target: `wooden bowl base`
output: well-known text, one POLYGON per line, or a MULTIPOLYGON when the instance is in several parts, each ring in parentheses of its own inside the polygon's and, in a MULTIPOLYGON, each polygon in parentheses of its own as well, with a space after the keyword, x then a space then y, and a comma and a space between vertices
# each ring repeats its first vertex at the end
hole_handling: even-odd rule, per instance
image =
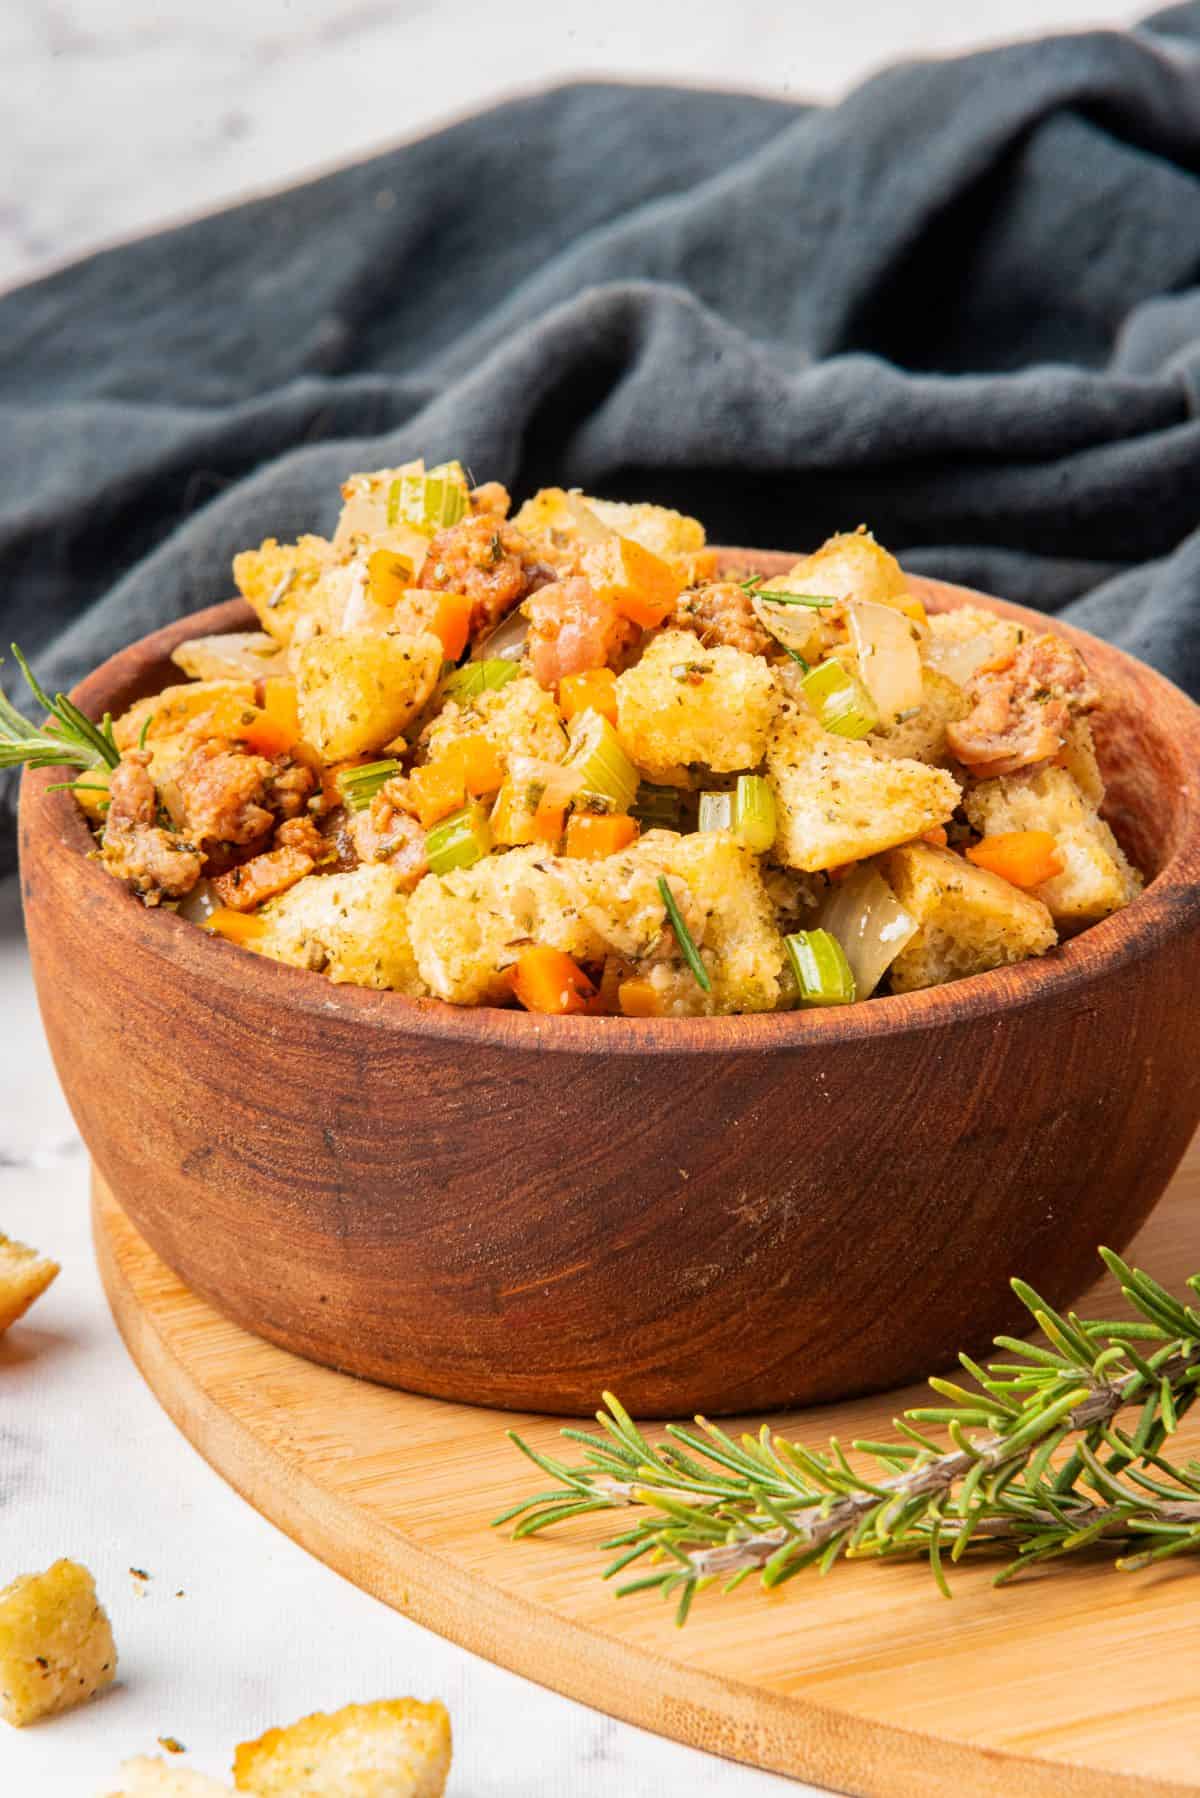
MULTIPOLYGON (((770 1598, 748 1585, 730 1597, 703 1594, 683 1632, 654 1595, 617 1600, 598 1575, 612 1519, 583 1519, 536 1541, 513 1544, 488 1521, 537 1480, 503 1436, 513 1422, 539 1448, 556 1447, 556 1420, 473 1409, 374 1386, 299 1359, 244 1332, 197 1298, 153 1255, 98 1177, 94 1189, 95 1246, 113 1314, 137 1365, 178 1427, 234 1487, 287 1534, 353 1581, 424 1625, 510 1669, 635 1724, 719 1754, 847 1792, 903 1798, 1165 1798, 1200 1793, 1200 1687, 1195 1654, 1195 1570, 1179 1560, 1149 1574, 1119 1576, 1103 1561, 1077 1564, 994 1593, 982 1562, 955 1571, 953 1603, 941 1599, 926 1568, 906 1563, 840 1566, 826 1579, 803 1577, 770 1598), (458 1490, 454 1470, 471 1466, 471 1488, 458 1490)), ((1200 1138, 1132 1253, 1175 1291, 1200 1264, 1200 1138)), ((912 1389, 773 1419, 801 1441, 887 1435, 892 1415, 917 1399, 912 1389)), ((1106 1280, 1082 1304, 1094 1315, 1119 1315, 1121 1303, 1106 1280)), ((1200 1453, 1200 1422, 1181 1430, 1180 1456, 1200 1453)))

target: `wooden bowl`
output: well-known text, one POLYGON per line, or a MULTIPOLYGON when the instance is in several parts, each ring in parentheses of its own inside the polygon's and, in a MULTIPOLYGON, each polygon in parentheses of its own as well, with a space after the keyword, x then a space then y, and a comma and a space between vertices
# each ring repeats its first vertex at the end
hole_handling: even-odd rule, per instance
MULTIPOLYGON (((126 895, 94 861, 84 820, 49 772, 26 775, 21 806, 22 877, 29 936, 44 1021, 64 1088, 96 1164, 151 1247, 198 1292, 245 1327, 304 1356, 384 1382, 453 1400, 562 1413, 590 1411, 606 1385, 642 1416, 741 1412, 835 1399, 912 1380, 1025 1320, 1007 1282, 1021 1273, 1056 1304, 1070 1300, 1095 1276, 1097 1244, 1123 1247, 1158 1199, 1200 1119, 1200 711, 1163 677, 1098 641, 1056 625, 1082 648, 1112 696, 1097 729, 1115 829, 1151 880, 1137 902, 1044 958, 946 987, 839 1010, 706 1020, 551 1019, 514 1010, 466 1010, 347 987, 249 955, 126 895)), ((170 680, 169 651, 187 636, 248 625, 240 601, 180 621, 121 652, 83 683, 75 697, 93 715, 120 710, 170 680)), ((912 583, 935 611, 980 597, 933 582, 912 583)), ((777 573, 792 557, 729 550, 726 565, 777 573)), ((988 600, 1003 615, 1044 628, 1040 616, 988 600)))

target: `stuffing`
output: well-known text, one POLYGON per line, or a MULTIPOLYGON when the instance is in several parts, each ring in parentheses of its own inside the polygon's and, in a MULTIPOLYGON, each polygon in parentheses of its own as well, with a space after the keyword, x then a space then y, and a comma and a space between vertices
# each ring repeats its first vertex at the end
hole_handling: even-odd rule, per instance
POLYGON ((453 743, 465 736, 482 734, 495 749, 505 768, 511 756, 526 756, 557 763, 566 753, 567 739, 561 716, 552 694, 529 676, 520 676, 499 689, 487 690, 465 702, 447 701, 423 733, 419 743, 425 759, 434 760, 442 756, 453 743))
POLYGON ((947 741, 955 757, 980 776, 1001 776, 1060 755, 1065 748, 1072 719, 1096 707, 1100 695, 1081 656, 1063 639, 1048 632, 1027 638, 1008 661, 994 667, 987 665, 971 677, 964 690, 970 707, 963 719, 948 726, 947 741))
POLYGON ((362 632, 313 639, 299 651, 295 670, 301 734, 330 763, 384 747, 422 710, 436 687, 443 661, 442 642, 430 633, 412 636, 362 632))
POLYGON ((920 925, 917 934, 891 965, 891 987, 897 994, 929 987, 1045 953, 1057 940, 1053 920, 1045 904, 999 877, 972 865, 948 850, 915 841, 896 849, 882 859, 882 872, 902 905, 920 925))
POLYGON ((235 1789, 262 1798, 442 1798, 452 1755, 450 1720, 443 1704, 406 1699, 349 1705, 332 1714, 315 1713, 285 1728, 271 1729, 256 1741, 240 1744, 234 1754, 235 1789))
POLYGON ((772 578, 771 587, 835 599, 844 602, 857 601, 878 603, 904 609, 913 603, 906 579, 896 559, 865 530, 832 536, 813 554, 796 563, 781 580, 772 578))
POLYGON ((293 966, 322 972, 333 981, 421 996, 427 989, 418 973, 409 934, 409 906, 404 877, 384 862, 366 864, 348 872, 308 875, 265 906, 260 915, 264 928, 252 945, 256 952, 293 966))
POLYGON ((928 618, 928 634, 923 643, 923 657, 928 667, 963 687, 986 663, 1007 661, 1020 645, 1024 634, 1021 626, 976 607, 964 606, 947 612, 930 614, 928 618))
POLYGON ((827 869, 874 855, 949 820, 959 801, 959 786, 949 773, 920 762, 881 754, 867 741, 855 741, 826 732, 816 720, 791 704, 785 705, 767 748, 766 766, 777 804, 779 823, 774 858, 804 873, 827 869))
POLYGON ((233 576, 239 591, 252 607, 264 632, 280 645, 289 646, 301 620, 316 617, 324 621, 323 579, 335 562, 334 546, 323 538, 305 534, 294 544, 281 544, 274 538, 266 538, 257 550, 244 551, 233 558, 233 576))
POLYGON ((944 767, 954 762, 946 737, 948 726, 966 715, 967 701, 961 688, 949 678, 933 669, 925 668, 923 676, 923 701, 918 710, 879 727, 871 733, 869 740, 876 752, 895 758, 906 758, 944 767))
POLYGON ((60 1272, 59 1264, 41 1255, 35 1250, 0 1233, 0 1335, 17 1321, 46 1290, 60 1272))
POLYGON ((61 1558, 44 1572, 19 1576, 0 1592, 0 1716, 16 1727, 84 1703, 113 1681, 118 1659, 108 1618, 98 1600, 91 1572, 77 1563, 61 1558))
POLYGON ((1046 766, 1031 772, 981 781, 967 791, 963 806, 972 825, 983 836, 1012 831, 1045 830, 1054 834, 1058 856, 1064 864, 1062 873, 1032 889, 1061 928, 1076 929, 1098 920, 1128 903, 1140 891, 1141 882, 1107 825, 1085 798, 1076 781, 1065 768, 1046 766))
POLYGON ((779 701, 769 665, 759 657, 728 647, 705 647, 689 632, 670 630, 653 637, 639 663, 617 679, 618 731, 628 753, 651 781, 679 782, 680 769, 698 763, 717 772, 752 769, 761 762, 779 701))

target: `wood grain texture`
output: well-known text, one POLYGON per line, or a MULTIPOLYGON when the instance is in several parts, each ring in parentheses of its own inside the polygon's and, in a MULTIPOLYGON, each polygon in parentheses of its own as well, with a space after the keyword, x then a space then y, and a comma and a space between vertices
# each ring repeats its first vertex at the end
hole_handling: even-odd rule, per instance
MULTIPOLYGON (((1196 1570, 1180 1561, 1134 1577, 1089 1557, 994 1593, 984 1562, 954 1570, 952 1603, 939 1597, 927 1568, 914 1564, 839 1565, 825 1580, 809 1573, 769 1597, 748 1585, 732 1596, 701 1595, 684 1632, 672 1628, 672 1608, 651 1594, 618 1601, 597 1576, 613 1519, 583 1519, 534 1542, 511 1543, 488 1522, 539 1478, 503 1438, 511 1417, 386 1390, 306 1363, 246 1334, 191 1294, 149 1249, 98 1181, 94 1209, 100 1267, 119 1327, 148 1381, 184 1433, 247 1499, 311 1552, 418 1622, 517 1672, 627 1720, 707 1750, 844 1791, 888 1798, 1171 1798, 1200 1792, 1200 1693, 1195 1646, 1196 1570)), ((1200 1267, 1200 1143, 1135 1245, 1136 1260, 1181 1294, 1186 1274, 1200 1267)), ((772 1420, 805 1444, 888 1435, 895 1411, 918 1400, 915 1389, 772 1420)), ((555 1451, 556 1421, 533 1417, 518 1425, 537 1447, 555 1451)), ((1107 1280, 1084 1301, 1091 1315, 1120 1315, 1121 1303, 1107 1280)), ((1180 1455, 1200 1452, 1200 1425, 1191 1414, 1180 1433, 1180 1455)))
MULTIPOLYGON (((570 1413, 613 1384, 642 1416, 749 1410, 849 1396, 917 1377, 1021 1321, 1006 1276, 1031 1268, 1051 1303, 1069 1301, 1089 1279, 1097 1240, 1121 1248, 1158 1199, 1200 1117, 1200 1009, 1188 1001, 1200 974, 1200 712, 1163 678, 1099 642, 1074 633, 1112 696, 1100 740, 1118 829, 1155 880, 1135 904, 1044 959, 947 987, 836 1011, 708 1020, 549 1019, 516 1011, 468 1010, 351 988, 253 957, 129 897, 87 856, 92 842, 69 794, 48 792, 54 772, 26 776, 21 811, 23 893, 42 1013, 64 1088, 94 1159, 157 1254, 234 1320, 312 1359, 437 1397, 570 1413)), ((169 649, 189 634, 245 624, 238 603, 184 620, 116 657, 78 690, 85 708, 117 712, 170 677, 169 649)), ((729 550, 729 564, 772 572, 789 558, 729 550)), ((932 607, 979 597, 914 581, 932 607)), ((994 602, 1031 626, 1045 621, 994 602)))

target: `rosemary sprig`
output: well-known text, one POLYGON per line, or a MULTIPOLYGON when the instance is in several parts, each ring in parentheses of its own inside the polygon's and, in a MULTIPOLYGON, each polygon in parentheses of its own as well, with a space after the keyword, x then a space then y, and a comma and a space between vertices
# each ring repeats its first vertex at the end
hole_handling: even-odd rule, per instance
MULTIPOLYGON (((895 1420, 898 1440, 849 1444, 869 1467, 852 1464, 836 1437, 820 1453, 763 1428, 736 1441, 712 1422, 666 1426, 667 1440, 653 1446, 610 1393, 597 1417, 602 1434, 565 1427, 563 1437, 584 1446, 583 1460, 572 1465, 537 1452, 512 1431, 509 1438, 555 1483, 496 1518, 522 1538, 589 1511, 634 1508, 646 1514, 600 1546, 618 1552, 602 1574, 607 1580, 647 1556, 654 1570, 618 1586, 618 1595, 653 1589, 677 1598, 676 1622, 684 1622, 696 1593, 718 1580, 729 1591, 754 1574, 770 1589, 815 1564, 825 1573, 838 1558, 924 1557, 944 1595, 950 1595, 945 1568, 969 1552, 1016 1551, 993 1579, 1000 1586, 1030 1567, 1101 1543, 1117 1550, 1115 1567, 1127 1572, 1200 1547, 1200 1461, 1172 1462, 1162 1451, 1200 1389, 1200 1310, 1176 1300, 1152 1278, 1103 1248, 1101 1256, 1137 1316, 1134 1321, 1087 1321, 1054 1311, 1023 1281, 1012 1286, 1050 1346, 999 1336, 995 1344, 1014 1359, 982 1366, 960 1355, 971 1389, 935 1376, 928 1384, 945 1405, 914 1408, 895 1420), (946 1432, 950 1446, 928 1434, 931 1427, 946 1432), (1129 1409, 1136 1413, 1127 1428, 1116 1420, 1129 1409)), ((1200 1273, 1187 1284, 1200 1295, 1200 1273)))
POLYGON ((657 883, 658 889, 681 952, 699 986, 706 993, 711 991, 711 980, 676 901, 665 878, 660 876, 657 883))
POLYGON ((99 726, 89 720, 69 698, 59 692, 52 700, 39 685, 20 649, 14 644, 11 649, 33 696, 49 716, 46 725, 39 727, 20 713, 0 689, 0 769, 24 765, 32 767, 69 766, 82 768, 115 767, 121 759, 113 737, 111 717, 107 713, 99 726))
POLYGON ((840 602, 834 597, 825 595, 799 594, 783 590, 772 589, 762 584, 765 577, 757 576, 741 583, 742 589, 753 597, 778 605, 804 606, 813 609, 830 609, 840 602))

